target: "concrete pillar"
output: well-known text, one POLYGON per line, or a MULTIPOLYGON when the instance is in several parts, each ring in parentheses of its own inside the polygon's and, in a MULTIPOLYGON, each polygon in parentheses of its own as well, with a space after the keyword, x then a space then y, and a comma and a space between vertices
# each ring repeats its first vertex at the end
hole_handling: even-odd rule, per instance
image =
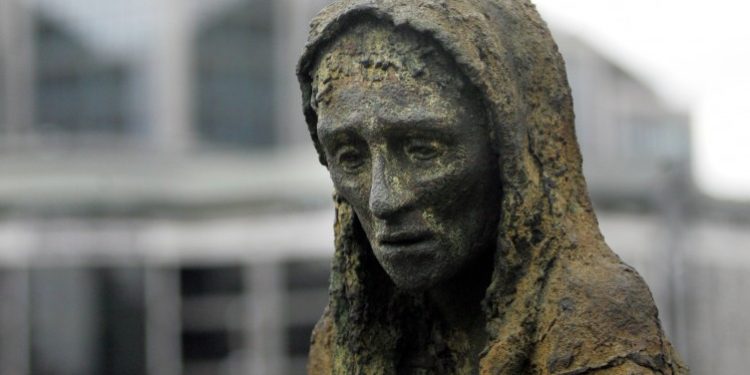
POLYGON ((301 108, 301 96, 297 79, 295 73, 297 63, 307 39, 309 24, 315 14, 327 4, 330 0, 273 0, 274 8, 274 45, 276 49, 274 59, 274 85, 276 89, 275 96, 275 116, 277 135, 282 147, 300 145, 308 146, 309 138, 301 108))
POLYGON ((148 374, 155 375, 178 375, 182 373, 181 339, 181 315, 180 284, 178 272, 168 267, 152 264, 145 272, 146 346, 146 362, 148 374))
POLYGON ((30 368, 30 329, 29 318, 30 314, 29 297, 29 287, 28 270, 23 267, 0 271, 0 374, 25 375, 29 374, 30 368))
POLYGON ((167 153, 182 153, 193 144, 192 108, 192 42, 193 16, 190 11, 189 2, 182 0, 162 0, 154 2, 154 13, 160 15, 155 26, 157 30, 151 47, 148 62, 150 96, 150 115, 149 122, 152 126, 153 138, 156 148, 167 153))
POLYGON ((14 138, 30 130, 33 120, 33 110, 34 96, 33 85, 34 79, 33 22, 29 2, 22 0, 1 0, 0 5, 0 135, 7 140, 14 138))
POLYGON ((249 283, 250 292, 247 296, 247 328, 251 342, 249 347, 251 351, 250 358, 251 367, 248 373, 255 374, 266 374, 273 375, 286 373, 284 366, 285 354, 285 340, 283 300, 284 291, 282 270, 278 261, 256 262, 253 267, 248 267, 247 279, 249 283))

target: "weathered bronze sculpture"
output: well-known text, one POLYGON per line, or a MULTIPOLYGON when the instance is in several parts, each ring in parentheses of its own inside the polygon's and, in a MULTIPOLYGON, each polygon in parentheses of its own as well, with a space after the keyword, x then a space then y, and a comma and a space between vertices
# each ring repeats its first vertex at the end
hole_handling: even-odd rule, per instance
POLYGON ((635 271, 621 262, 605 245, 587 195, 573 124, 572 104, 563 63, 543 21, 528 0, 346 0, 329 5, 313 22, 310 40, 298 67, 307 122, 322 163, 328 167, 337 193, 336 245, 328 306, 313 335, 309 372, 313 374, 680 374, 687 372, 664 337, 649 290, 635 271))

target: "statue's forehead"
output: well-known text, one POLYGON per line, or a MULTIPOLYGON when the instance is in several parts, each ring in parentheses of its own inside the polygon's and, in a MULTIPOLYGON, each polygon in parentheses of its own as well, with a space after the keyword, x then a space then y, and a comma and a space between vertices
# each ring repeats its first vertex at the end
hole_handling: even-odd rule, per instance
POLYGON ((364 20, 340 31, 321 51, 314 68, 314 76, 319 80, 323 81, 335 79, 355 73, 371 77, 376 80, 381 79, 388 74, 396 74, 418 78, 425 75, 430 75, 441 81, 454 80, 461 75, 451 57, 439 45, 433 38, 406 27, 397 27, 384 21, 364 20))
POLYGON ((457 110, 458 102, 458 95, 442 95, 437 85, 428 85, 413 81, 406 84, 400 81, 380 82, 365 82, 353 80, 339 85, 328 95, 329 99, 323 102, 321 114, 321 125, 334 118, 336 122, 365 122, 363 118, 370 117, 375 118, 379 121, 388 123, 420 121, 426 119, 436 119, 445 116, 445 112, 449 110, 457 110))
POLYGON ((406 128, 417 130, 429 125, 434 129, 450 127, 457 123, 462 118, 471 122, 482 122, 483 113, 475 96, 470 92, 441 87, 439 82, 424 82, 414 79, 377 81, 375 82, 355 79, 341 80, 326 94, 319 107, 318 130, 319 137, 331 139, 332 134, 351 134, 359 132, 378 134, 384 134, 389 131, 395 134, 406 128))
POLYGON ((404 105, 408 102, 420 101, 423 96, 460 96, 466 81, 449 56, 434 46, 435 42, 411 30, 383 24, 371 24, 365 23, 346 31, 324 51, 315 67, 313 89, 315 106, 330 104, 332 92, 338 92, 337 99, 358 100, 357 95, 363 95, 376 90, 386 94, 388 105, 404 105))
POLYGON ((369 50, 393 51, 398 53, 402 53, 406 52, 410 49, 419 50, 430 50, 433 46, 429 38, 408 27, 397 27, 387 21, 365 18, 338 30, 330 40, 329 47, 340 48, 349 53, 354 54, 369 50))

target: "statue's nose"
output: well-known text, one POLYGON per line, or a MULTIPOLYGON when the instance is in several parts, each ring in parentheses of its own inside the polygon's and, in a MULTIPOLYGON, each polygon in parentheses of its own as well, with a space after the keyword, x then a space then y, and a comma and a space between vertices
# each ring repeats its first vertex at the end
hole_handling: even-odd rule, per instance
POLYGON ((386 159, 383 155, 373 158, 372 172, 369 201, 369 209, 374 216, 380 219, 389 219, 406 210, 412 204, 412 195, 406 190, 404 184, 398 182, 398 176, 394 175, 393 170, 389 170, 386 159))

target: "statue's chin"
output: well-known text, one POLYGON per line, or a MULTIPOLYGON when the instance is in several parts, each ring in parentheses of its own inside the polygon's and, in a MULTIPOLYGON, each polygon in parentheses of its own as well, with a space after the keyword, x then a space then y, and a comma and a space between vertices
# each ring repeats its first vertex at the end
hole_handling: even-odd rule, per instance
POLYGON ((440 282, 434 274, 404 271, 395 272, 386 270, 386 272, 391 280, 399 290, 411 293, 415 293, 424 292, 436 286, 440 282))
POLYGON ((399 282, 391 278, 396 286, 397 289, 403 291, 411 293, 420 293, 429 290, 432 285, 428 283, 424 283, 406 282, 403 281, 399 282))

